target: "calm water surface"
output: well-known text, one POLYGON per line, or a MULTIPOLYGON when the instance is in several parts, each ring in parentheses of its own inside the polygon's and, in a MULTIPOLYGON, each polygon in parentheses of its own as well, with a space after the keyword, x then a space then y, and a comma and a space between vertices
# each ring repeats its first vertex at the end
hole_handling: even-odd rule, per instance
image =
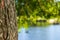
POLYGON ((29 28, 27 33, 26 33, 24 28, 22 28, 20 33, 18 33, 18 40, 60 40, 60 25, 51 25, 47 27, 31 27, 29 28))

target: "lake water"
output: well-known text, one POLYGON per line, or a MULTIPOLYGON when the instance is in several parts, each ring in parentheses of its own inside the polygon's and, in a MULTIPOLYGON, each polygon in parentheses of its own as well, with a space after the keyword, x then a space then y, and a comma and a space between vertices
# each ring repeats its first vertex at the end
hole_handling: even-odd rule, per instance
POLYGON ((24 28, 22 28, 20 33, 18 33, 18 40, 60 40, 60 25, 50 25, 47 27, 31 27, 27 30, 29 31, 27 33, 24 28))

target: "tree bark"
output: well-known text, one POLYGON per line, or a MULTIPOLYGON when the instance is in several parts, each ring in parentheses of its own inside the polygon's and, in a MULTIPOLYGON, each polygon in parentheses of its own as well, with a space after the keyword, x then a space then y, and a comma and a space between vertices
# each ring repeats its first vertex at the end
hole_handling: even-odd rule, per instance
POLYGON ((18 40, 18 33, 17 29, 18 30, 17 26, 16 13, 15 9, 16 11, 15 6, 15 0, 1 0, 0 5, 0 40, 18 40))

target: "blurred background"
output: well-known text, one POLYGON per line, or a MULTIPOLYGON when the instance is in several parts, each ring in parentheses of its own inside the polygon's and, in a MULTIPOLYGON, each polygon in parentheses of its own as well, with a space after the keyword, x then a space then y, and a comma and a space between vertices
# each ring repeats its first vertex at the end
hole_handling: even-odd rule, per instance
POLYGON ((59 26, 60 26, 60 0, 16 0, 16 12, 17 12, 17 20, 18 20, 18 32, 19 34, 18 34, 18 40, 60 40, 59 36, 60 37, 59 35, 60 35, 59 33, 60 33, 59 29, 60 30, 60 27, 59 26), (30 30, 30 34, 29 35, 31 35, 31 36, 27 36, 28 34, 26 34, 26 33, 29 33, 30 30), (24 37, 28 37, 26 39, 24 37), (21 33, 19 33, 20 31, 21 33), (26 32, 25 34, 24 32, 26 32), (41 35, 39 36, 39 35, 41 35), (46 38, 45 37, 46 36, 46 38), (35 39, 35 38, 37 38, 35 39), (22 33, 22 34, 21 33, 22 33), (23 35, 24 34, 24 35, 23 35), (20 36, 19 35, 20 35, 20 36), (36 35, 36 36, 35 35, 36 35), (47 38, 47 39, 46 39, 47 38))

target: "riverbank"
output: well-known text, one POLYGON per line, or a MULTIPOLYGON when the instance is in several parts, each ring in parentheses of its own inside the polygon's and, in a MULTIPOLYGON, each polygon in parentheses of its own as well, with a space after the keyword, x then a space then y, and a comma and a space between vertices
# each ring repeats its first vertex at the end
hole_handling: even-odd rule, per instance
POLYGON ((26 17, 22 16, 21 17, 16 19, 18 19, 18 29, 22 27, 22 26, 27 29, 28 27, 35 26, 33 27, 38 26, 44 26, 44 27, 52 24, 55 25, 60 24, 60 19, 58 18, 51 18, 47 19, 43 17, 43 18, 36 16, 38 17, 32 17, 28 18, 25 16, 26 17))

